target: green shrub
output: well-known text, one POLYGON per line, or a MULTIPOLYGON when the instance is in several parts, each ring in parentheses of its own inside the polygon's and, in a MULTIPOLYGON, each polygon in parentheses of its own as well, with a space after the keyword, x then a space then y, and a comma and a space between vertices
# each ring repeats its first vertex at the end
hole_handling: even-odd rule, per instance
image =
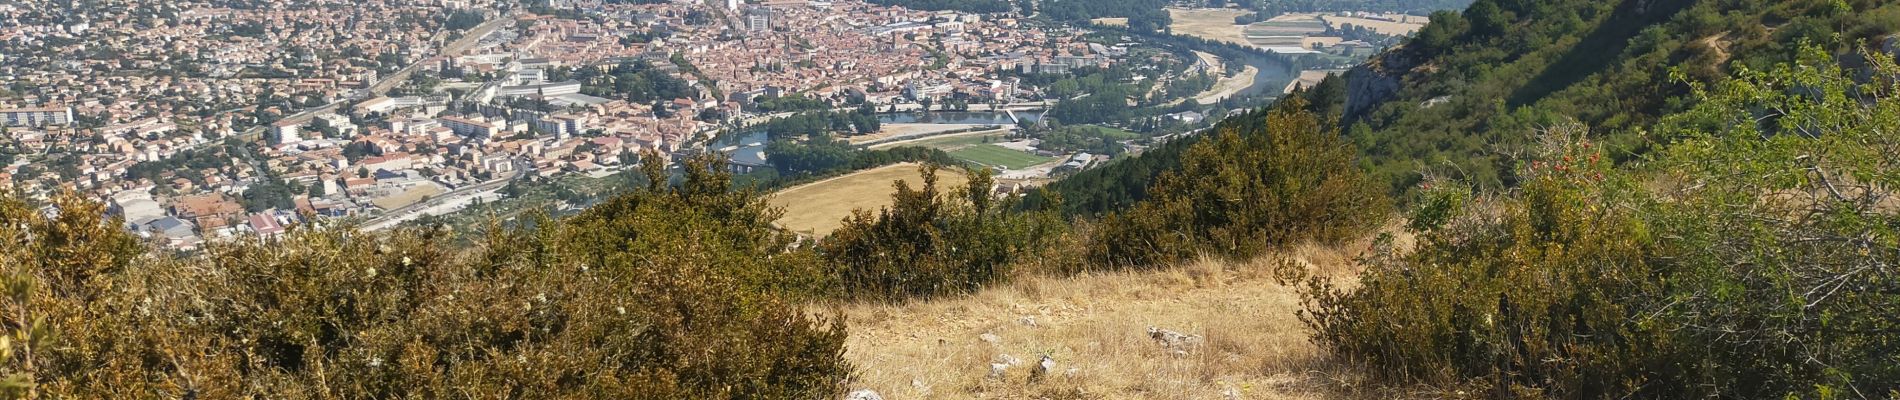
POLYGON ((1108 266, 1146 266, 1176 261, 1203 253, 1245 258, 1274 247, 1311 241, 1329 243, 1359 237, 1381 224, 1389 206, 1380 189, 1355 165, 1356 150, 1318 120, 1300 99, 1288 99, 1267 113, 1259 133, 1243 135, 1231 126, 1190 147, 1181 157, 1182 167, 1161 176, 1150 191, 1152 198, 1123 213, 1105 217, 1085 256, 1092 264, 1108 266))
POLYGON ((923 186, 915 190, 903 181, 895 181, 894 205, 876 212, 858 210, 837 230, 818 244, 819 253, 834 269, 847 298, 894 300, 969 292, 1010 277, 1012 265, 1025 255, 1044 246, 1062 233, 1061 222, 1052 211, 1013 212, 1015 197, 997 200, 991 192, 993 179, 989 170, 973 171, 970 182, 949 196, 937 191, 937 166, 927 164, 922 169, 923 186))
POLYGON ((1316 330, 1314 340, 1394 383, 1416 382, 1488 392, 1498 397, 1639 398, 1695 398, 1839 397, 1893 395, 1891 384, 1900 381, 1900 313, 1900 268, 1900 215, 1889 201, 1900 181, 1900 101, 1895 101, 1892 62, 1879 62, 1872 83, 1859 84, 1823 53, 1810 50, 1802 63, 1766 73, 1745 72, 1736 80, 1696 94, 1704 101, 1687 112, 1667 118, 1657 131, 1678 140, 1664 148, 1659 159, 1632 170, 1612 170, 1577 128, 1553 130, 1539 160, 1523 167, 1526 184, 1512 194, 1446 204, 1452 218, 1435 217, 1440 208, 1424 207, 1412 226, 1423 231, 1412 253, 1385 252, 1370 258, 1356 288, 1344 289, 1324 280, 1305 278, 1303 319, 1316 330))
POLYGON ((33 286, 27 301, 7 297, 0 319, 13 332, 43 324, 57 335, 14 348, 3 369, 29 375, 39 396, 61 398, 391 398, 512 397, 808 399, 838 397, 852 369, 843 358, 844 327, 841 320, 814 317, 780 295, 806 289, 804 278, 763 278, 771 270, 818 271, 811 253, 789 250, 790 238, 769 226, 773 213, 749 193, 728 193, 712 159, 689 162, 686 179, 676 189, 657 184, 565 221, 541 221, 532 228, 492 230, 474 249, 453 248, 451 233, 431 229, 368 234, 344 227, 298 226, 282 239, 211 244, 201 256, 137 256, 136 242, 93 203, 61 199, 56 218, 28 210, 16 202, 0 205, 0 235, 11 241, 0 252, 6 276, 28 275, 38 279, 8 279, 33 286))

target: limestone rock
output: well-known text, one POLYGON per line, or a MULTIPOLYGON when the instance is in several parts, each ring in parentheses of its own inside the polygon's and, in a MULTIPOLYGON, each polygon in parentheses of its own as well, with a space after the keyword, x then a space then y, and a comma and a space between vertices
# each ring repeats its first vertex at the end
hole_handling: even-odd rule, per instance
POLYGON ((1043 355, 1038 363, 1031 372, 1031 379, 1036 380, 1040 379, 1048 375, 1055 370, 1057 364, 1051 356, 1047 355, 1043 355))
POLYGON ((1166 348, 1170 350, 1176 355, 1185 355, 1196 347, 1202 342, 1203 338, 1198 335, 1191 335, 1150 326, 1148 329, 1149 336, 1166 348))
POLYGON ((1018 324, 1029 327, 1039 327, 1038 323, 1033 316, 1026 316, 1018 319, 1018 324))
POLYGON ((1011 366, 1020 365, 1023 361, 1008 354, 999 354, 993 358, 992 362, 1000 363, 1011 366))
POLYGON ((1000 379, 1004 377, 1009 366, 1008 364, 1000 363, 990 363, 990 371, 986 378, 995 379, 1000 379))

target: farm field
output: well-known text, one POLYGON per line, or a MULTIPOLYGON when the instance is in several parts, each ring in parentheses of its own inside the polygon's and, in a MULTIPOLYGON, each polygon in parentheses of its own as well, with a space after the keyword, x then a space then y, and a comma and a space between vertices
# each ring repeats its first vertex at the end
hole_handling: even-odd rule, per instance
POLYGON ((1231 9, 1192 9, 1168 8, 1172 22, 1169 28, 1173 33, 1187 35, 1212 40, 1244 45, 1249 44, 1239 27, 1235 25, 1235 18, 1248 13, 1244 11, 1231 9))
POLYGON ((1326 30, 1326 24, 1317 14, 1304 13, 1300 14, 1284 14, 1265 21, 1253 24, 1246 27, 1244 35, 1252 44, 1263 46, 1303 46, 1306 36, 1322 33, 1326 30))
MULTIPOLYGON (((786 189, 775 193, 768 200, 772 206, 784 208, 785 214, 777 221, 780 226, 795 232, 807 233, 818 236, 827 236, 841 226, 842 220, 858 209, 875 210, 892 204, 891 196, 895 191, 893 181, 902 180, 916 188, 922 184, 918 164, 905 163, 876 168, 786 189)), ((938 172, 940 190, 948 190, 965 184, 969 179, 955 169, 943 169, 938 172)))
POLYGON ((1022 151, 1007 148, 993 144, 983 144, 964 148, 949 152, 952 156, 988 166, 1007 169, 1021 169, 1053 161, 1056 157, 1046 157, 1022 151))
POLYGON ((1412 16, 1401 14, 1389 14, 1379 16, 1383 19, 1374 19, 1354 17, 1328 16, 1322 16, 1326 21, 1337 26, 1348 24, 1366 27, 1382 34, 1402 36, 1411 34, 1422 28, 1429 19, 1426 17, 1412 16))

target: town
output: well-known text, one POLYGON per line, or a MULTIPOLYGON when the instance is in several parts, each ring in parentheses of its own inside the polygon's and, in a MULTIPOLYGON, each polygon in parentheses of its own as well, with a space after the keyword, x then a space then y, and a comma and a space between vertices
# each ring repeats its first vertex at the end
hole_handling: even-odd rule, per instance
MULTIPOLYGON (((769 166, 763 140, 713 145, 717 137, 804 113, 952 110, 1002 112, 1010 122, 921 126, 862 124, 834 133, 866 146, 948 133, 1013 131, 1057 101, 1086 93, 1025 83, 1023 77, 1106 69, 1130 58, 1178 63, 1177 70, 1219 75, 1205 60, 1179 60, 1164 52, 1131 52, 1128 44, 1085 40, 1086 29, 1034 24, 1006 15, 919 11, 852 1, 771 0, 753 3, 559 1, 528 7, 475 1, 427 2, 395 0, 369 3, 284 1, 239 9, 194 2, 140 3, 124 11, 89 11, 67 18, 59 11, 0 4, 0 41, 8 49, 0 107, 10 141, 0 182, 35 197, 72 189, 107 199, 132 229, 181 249, 193 249, 206 240, 248 234, 270 237, 304 218, 358 216, 374 229, 496 198, 501 187, 517 179, 575 174, 603 176, 628 169, 644 151, 680 158, 707 151, 728 153, 735 173, 769 166), (82 41, 91 55, 76 62, 33 50, 82 41)), ((1038 151, 1030 141, 1004 157, 1044 166, 1019 178, 1045 177, 1056 168, 1082 169, 1098 157, 1081 151, 1038 151)), ((1199 112, 1173 116, 1200 123, 1199 112)))

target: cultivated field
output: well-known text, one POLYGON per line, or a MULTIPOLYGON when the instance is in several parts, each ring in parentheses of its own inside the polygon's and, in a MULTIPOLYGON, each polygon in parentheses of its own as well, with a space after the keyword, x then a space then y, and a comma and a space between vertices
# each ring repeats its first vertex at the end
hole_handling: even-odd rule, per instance
MULTIPOLYGON (((779 225, 792 231, 810 233, 817 236, 826 236, 841 226, 842 220, 857 209, 877 210, 892 203, 891 195, 895 192, 893 181, 903 180, 916 189, 922 184, 917 164, 898 164, 868 170, 782 190, 773 194, 769 200, 773 206, 785 208, 785 215, 778 220, 779 225)), ((965 184, 969 178, 949 168, 939 171, 939 190, 948 190, 965 184)))
POLYGON ((1169 26, 1173 33, 1198 37, 1206 39, 1245 45, 1250 44, 1242 33, 1241 28, 1235 25, 1235 18, 1248 13, 1244 11, 1229 9, 1193 9, 1167 8, 1173 23, 1169 26))
POLYGON ((1327 22, 1336 26, 1347 24, 1366 27, 1383 34, 1399 36, 1409 35, 1422 28, 1429 19, 1425 17, 1413 16, 1401 14, 1389 14, 1379 16, 1380 18, 1395 20, 1391 21, 1354 17, 1322 16, 1327 22))
POLYGON ((1005 169, 1020 169, 1045 163, 1056 160, 1056 157, 1045 157, 1022 151, 1007 148, 993 144, 983 144, 963 148, 949 152, 952 156, 988 166, 1005 169))
MULTIPOLYGON (((918 399, 1017 398, 1156 399, 1290 399, 1377 398, 1351 391, 1362 379, 1327 359, 1308 339, 1309 331, 1296 317, 1299 298, 1295 289, 1276 284, 1270 271, 1284 258, 1270 257, 1251 262, 1200 261, 1163 271, 1106 273, 1068 278, 1020 277, 1012 284, 961 297, 896 305, 852 305, 845 308, 850 333, 846 356, 861 372, 851 389, 870 388, 887 398, 918 399), (1149 326, 1202 337, 1200 344, 1178 354, 1149 336, 1149 326), (1056 363, 1049 378, 1031 381, 1030 372, 1045 354, 1056 363), (1021 360, 998 376, 990 376, 992 363, 1008 364, 1010 359, 1021 360)), ((1336 249, 1304 248, 1289 255, 1320 274, 1350 274, 1351 246, 1336 249)))
POLYGON ((1326 29, 1326 23, 1316 14, 1302 13, 1300 14, 1284 14, 1246 27, 1244 35, 1251 43, 1262 46, 1304 46, 1305 36, 1323 33, 1326 29))

